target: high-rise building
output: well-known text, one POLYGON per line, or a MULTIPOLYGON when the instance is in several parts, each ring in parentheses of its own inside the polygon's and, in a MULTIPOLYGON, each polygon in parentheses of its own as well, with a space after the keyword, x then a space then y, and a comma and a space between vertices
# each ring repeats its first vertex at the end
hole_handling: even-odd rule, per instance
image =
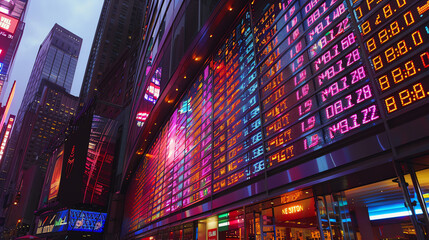
POLYGON ((141 24, 145 0, 129 0, 125 1, 105 0, 102 9, 92 46, 79 96, 81 105, 90 98, 93 94, 104 75, 106 70, 114 64, 116 60, 120 57, 124 50, 131 48, 132 44, 138 43, 141 36, 142 28, 141 24))
POLYGON ((16 130, 19 130, 25 111, 29 108, 32 103, 37 103, 40 98, 40 91, 38 94, 38 91, 43 78, 59 86, 64 88, 67 93, 70 93, 74 75, 82 43, 82 39, 56 23, 40 46, 23 98, 22 102, 17 115, 16 130))
POLYGON ((6 227, 13 227, 20 218, 21 229, 30 226, 33 222, 34 212, 37 208, 44 177, 48 163, 48 154, 46 151, 50 142, 60 136, 67 127, 70 120, 75 114, 78 103, 78 98, 66 92, 64 88, 57 85, 47 80, 43 80, 39 88, 40 97, 39 102, 25 112, 23 123, 26 127, 21 129, 16 146, 15 154, 11 161, 13 168, 11 168, 7 177, 8 183, 8 198, 3 206, 8 210, 6 216, 6 227))
MULTIPOLYGON (((30 109, 34 109, 38 106, 42 92, 43 87, 41 88, 42 78, 63 88, 67 94, 71 88, 79 54, 82 42, 82 39, 59 25, 55 24, 39 48, 30 78, 20 107, 15 122, 15 127, 11 137, 4 161, 6 165, 3 169, 8 169, 9 174, 13 173, 18 163, 11 160, 15 157, 15 151, 20 133, 21 127, 24 117, 30 109)), ((6 191, 6 187, 12 179, 8 179, 4 185, 6 191)))
POLYGON ((81 38, 60 26, 55 24, 41 45, 39 49, 17 117, 14 131, 7 151, 5 162, 9 164, 5 168, 8 174, 4 183, 3 197, 6 221, 6 225, 14 226, 12 222, 18 219, 22 219, 21 226, 29 226, 33 221, 33 213, 36 209, 43 180, 39 181, 39 178, 43 178, 47 165, 47 158, 44 150, 51 139, 60 134, 67 125, 69 120, 75 113, 77 106, 77 98, 70 94, 73 79, 82 42, 81 38), (21 200, 22 204, 12 205, 17 197, 21 200), (15 207, 15 209, 8 208, 11 206, 15 207))

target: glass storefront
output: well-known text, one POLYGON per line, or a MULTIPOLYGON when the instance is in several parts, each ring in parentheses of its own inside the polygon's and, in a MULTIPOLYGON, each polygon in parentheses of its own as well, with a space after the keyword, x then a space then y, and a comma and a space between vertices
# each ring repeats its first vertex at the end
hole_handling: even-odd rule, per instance
POLYGON ((393 178, 331 194, 322 196, 314 196, 310 189, 292 192, 271 200, 251 206, 246 206, 246 239, 265 240, 317 240, 321 239, 330 240, 411 240, 418 239, 415 227, 416 223, 423 234, 427 231, 427 219, 420 203, 424 203, 426 210, 429 205, 429 169, 417 171, 413 180, 412 168, 408 166, 407 172, 412 173, 404 175, 404 180, 410 203, 409 205, 399 184, 400 178, 393 178), (413 215, 416 219, 413 225, 413 215), (419 202, 419 193, 421 198, 419 202), (418 188, 414 185, 418 184, 418 188))
POLYGON ((418 194, 418 190, 413 183, 418 183, 422 193, 422 201, 428 208, 429 196, 427 193, 429 189, 429 170, 427 169, 416 173, 417 182, 413 180, 411 174, 404 175, 405 184, 411 205, 407 204, 403 192, 400 187, 400 179, 394 178, 332 194, 324 196, 317 197, 322 227, 325 236, 333 236, 327 239, 341 240, 345 239, 356 240, 389 240, 393 239, 408 240, 418 239, 414 222, 420 227, 416 230, 425 233, 427 226, 427 218, 425 217, 424 210, 419 203, 418 194))
POLYGON ((424 208, 429 206, 429 169, 415 171, 413 165, 403 165, 402 168, 406 173, 403 178, 412 208, 408 205, 400 185, 401 179, 393 178, 325 195, 315 195, 311 188, 294 191, 256 204, 248 205, 238 209, 170 228, 159 232, 153 239, 184 239, 227 240, 243 239, 256 240, 394 240, 410 240, 419 239, 417 231, 427 232, 427 219, 424 208), (415 228, 417 222, 419 229, 415 228), (422 202, 425 206, 421 208, 422 202))
POLYGON ((318 228, 318 223, 316 207, 312 192, 310 189, 306 189, 292 192, 271 200, 251 206, 246 207, 246 229, 247 239, 264 240, 308 240, 306 239, 316 240, 320 239, 320 234, 318 228))

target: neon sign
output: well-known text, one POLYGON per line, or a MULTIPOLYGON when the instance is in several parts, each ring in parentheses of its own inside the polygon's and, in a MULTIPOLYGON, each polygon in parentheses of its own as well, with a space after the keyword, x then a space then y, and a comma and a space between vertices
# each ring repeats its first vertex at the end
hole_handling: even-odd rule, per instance
POLYGON ((140 127, 142 127, 144 124, 149 114, 145 112, 139 112, 136 117, 137 122, 137 126, 140 127))
POLYGON ((295 205, 293 206, 287 207, 282 209, 282 214, 286 215, 288 214, 292 214, 302 212, 304 211, 304 209, 303 205, 295 205))
POLYGON ((12 34, 14 34, 17 26, 19 22, 19 20, 9 16, 5 14, 0 12, 0 29, 4 30, 12 34))
POLYGON ((157 69, 154 74, 149 85, 146 90, 146 92, 144 96, 145 99, 154 104, 155 104, 160 94, 160 87, 161 73, 161 69, 157 69))
POLYGON ((8 121, 6 130, 2 141, 0 147, 0 163, 2 159, 2 158, 4 154, 7 143, 9 139, 10 133, 12 129, 14 122, 15 117, 11 115, 8 121))

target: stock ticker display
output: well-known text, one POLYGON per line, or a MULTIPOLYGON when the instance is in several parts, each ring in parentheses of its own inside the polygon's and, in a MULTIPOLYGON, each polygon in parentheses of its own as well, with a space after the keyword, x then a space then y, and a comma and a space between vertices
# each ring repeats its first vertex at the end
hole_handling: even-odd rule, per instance
POLYGON ((427 102, 429 94, 429 81, 424 79, 428 76, 429 58, 429 1, 399 0, 310 0, 287 0, 267 5, 262 11, 253 9, 244 12, 216 50, 160 134, 137 171, 132 216, 130 231, 184 208, 261 174, 274 167, 289 163, 300 157, 381 123, 383 116, 388 119, 398 116, 427 102))

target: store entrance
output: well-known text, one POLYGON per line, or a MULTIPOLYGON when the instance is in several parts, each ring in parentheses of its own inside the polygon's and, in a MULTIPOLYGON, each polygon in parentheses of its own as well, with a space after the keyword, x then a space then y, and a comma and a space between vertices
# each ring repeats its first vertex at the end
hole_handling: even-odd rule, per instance
POLYGON ((322 239, 318 227, 318 221, 315 202, 311 190, 301 190, 283 195, 278 198, 255 205, 246 208, 246 233, 247 239, 262 240, 318 240, 322 239))
MULTIPOLYGON (((411 206, 407 203, 402 190, 398 183, 398 178, 393 178, 332 194, 317 197, 317 202, 322 230, 326 239, 333 240, 404 240, 427 239, 424 237, 418 237, 416 230, 415 223, 417 223, 418 231, 425 232, 425 219, 422 209, 427 206, 420 207, 416 190, 413 184, 412 176, 408 174, 404 176, 404 185, 406 185, 406 193, 410 198, 411 206)), ((418 184, 425 186, 429 170, 424 170, 418 173, 422 184, 418 184)), ((423 205, 429 198, 424 199, 424 193, 421 193, 423 205)))

